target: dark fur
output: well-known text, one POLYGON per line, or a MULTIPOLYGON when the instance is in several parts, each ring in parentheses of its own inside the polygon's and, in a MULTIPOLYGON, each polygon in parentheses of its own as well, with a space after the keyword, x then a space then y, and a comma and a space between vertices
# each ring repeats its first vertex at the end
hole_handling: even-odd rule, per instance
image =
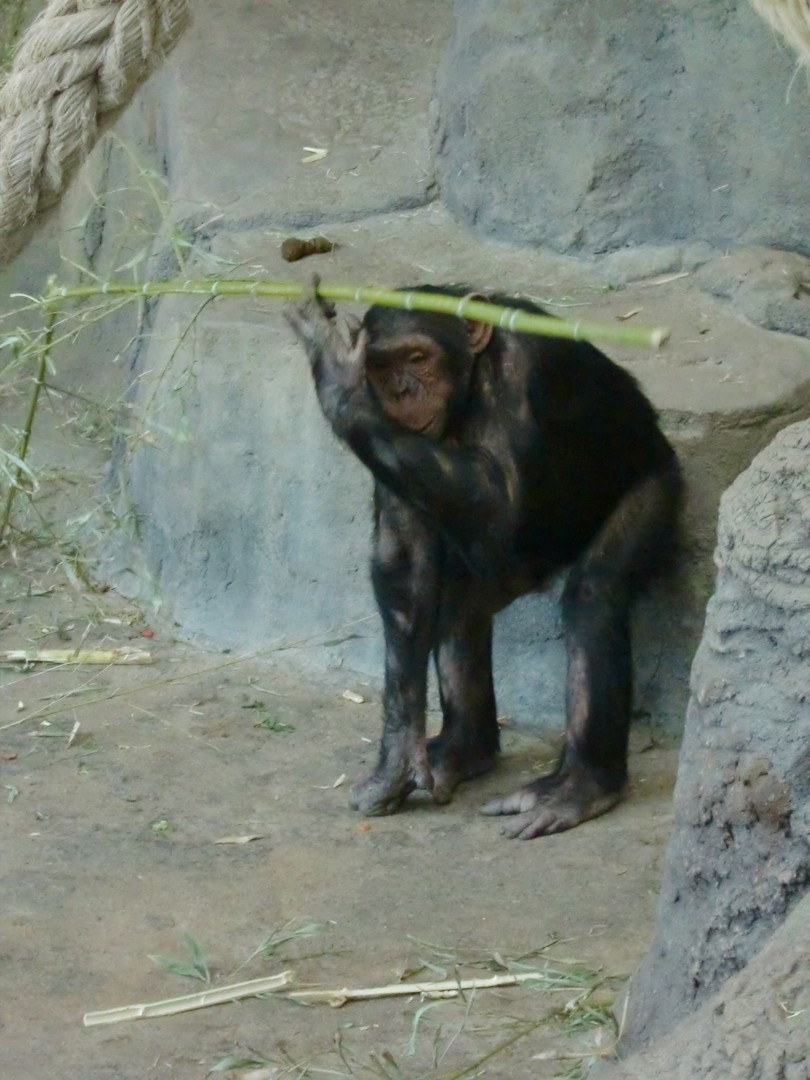
MULTIPOLYGON (((309 351, 319 397, 334 430, 375 475, 375 540, 371 574, 386 634, 386 674, 383 736, 377 769, 355 789, 354 805, 366 813, 392 813, 416 786, 431 790, 437 801, 447 801, 457 783, 491 769, 497 755, 498 737, 491 668, 492 615, 517 596, 544 587, 556 573, 571 567, 561 600, 569 661, 566 743, 556 770, 506 799, 495 800, 484 811, 519 815, 509 832, 528 837, 566 829, 605 810, 617 800, 625 781, 632 678, 629 620, 632 601, 659 564, 674 535, 681 481, 675 454, 659 428, 655 412, 631 375, 590 344, 497 330, 478 356, 469 351, 465 322, 452 316, 370 308, 362 330, 373 350, 428 334, 452 369, 452 390, 442 431, 434 437, 406 429, 385 413, 362 372, 349 380, 340 364, 348 349, 312 302, 289 316, 309 351), (444 718, 442 733, 425 745, 423 728, 429 654, 437 663, 444 718)), ((535 304, 507 296, 489 295, 492 302, 543 313, 535 304)), ((425 290, 466 295, 467 288, 439 287, 425 290)))

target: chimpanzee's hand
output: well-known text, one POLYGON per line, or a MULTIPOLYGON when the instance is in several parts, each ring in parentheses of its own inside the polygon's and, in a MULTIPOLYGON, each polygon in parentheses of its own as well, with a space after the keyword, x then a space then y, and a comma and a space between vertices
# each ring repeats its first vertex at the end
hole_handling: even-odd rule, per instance
POLYGON ((348 399, 364 382, 365 332, 359 333, 351 344, 345 341, 336 327, 334 305, 318 297, 319 278, 315 275, 310 292, 301 301, 284 306, 284 315, 308 354, 320 403, 326 417, 334 426, 338 424, 341 411, 348 399))

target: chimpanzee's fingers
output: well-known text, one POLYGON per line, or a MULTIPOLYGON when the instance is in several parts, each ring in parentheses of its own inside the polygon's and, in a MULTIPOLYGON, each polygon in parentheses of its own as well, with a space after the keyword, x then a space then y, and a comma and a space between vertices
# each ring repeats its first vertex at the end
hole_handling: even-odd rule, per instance
POLYGON ((290 301, 284 305, 283 314, 286 320, 304 344, 324 338, 324 329, 334 326, 334 305, 321 300, 317 294, 319 279, 316 274, 310 287, 304 290, 302 297, 296 301, 290 301))
POLYGON ((361 330, 355 337, 350 339, 350 344, 348 352, 348 358, 351 365, 359 371, 363 369, 364 365, 366 349, 369 337, 367 330, 361 330))
POLYGON ((334 334, 334 326, 322 312, 316 302, 309 300, 287 303, 283 309, 284 318, 288 322, 312 363, 322 357, 334 334))
POLYGON ((321 279, 319 274, 313 273, 311 281, 311 296, 325 316, 330 320, 334 320, 336 316, 336 308, 334 302, 322 298, 319 294, 321 279))
POLYGON ((312 323, 311 312, 312 306, 310 300, 300 301, 286 303, 282 310, 283 316, 302 343, 306 344, 311 337, 310 328, 312 323))
POLYGON ((285 318, 304 344, 316 337, 315 327, 325 322, 332 324, 335 317, 335 308, 333 304, 320 298, 318 294, 320 283, 320 276, 313 274, 309 287, 305 287, 300 300, 287 302, 282 310, 285 318))

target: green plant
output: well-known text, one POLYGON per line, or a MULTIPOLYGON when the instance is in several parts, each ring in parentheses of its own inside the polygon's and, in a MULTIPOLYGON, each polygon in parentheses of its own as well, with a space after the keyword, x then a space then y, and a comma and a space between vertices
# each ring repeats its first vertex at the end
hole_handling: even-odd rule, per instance
POLYGON ((210 984, 211 978, 207 960, 201 947, 194 937, 188 932, 184 932, 182 937, 190 956, 190 961, 158 955, 150 955, 150 959, 164 970, 185 978, 189 978, 204 982, 206 985, 210 984))

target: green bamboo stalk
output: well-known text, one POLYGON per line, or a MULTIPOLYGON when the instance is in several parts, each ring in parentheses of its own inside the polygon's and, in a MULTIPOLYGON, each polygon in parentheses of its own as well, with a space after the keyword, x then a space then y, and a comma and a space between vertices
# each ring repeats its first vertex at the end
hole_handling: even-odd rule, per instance
MULTIPOLYGON (((562 319, 548 315, 540 315, 471 298, 338 283, 321 282, 318 287, 318 295, 326 300, 345 301, 410 310, 438 312, 495 325, 517 332, 578 340, 599 341, 622 345, 658 348, 669 338, 668 328, 562 319)), ((140 284, 113 281, 70 287, 52 286, 46 295, 46 302, 64 301, 106 295, 114 296, 153 297, 170 294, 204 296, 246 296, 297 299, 305 295, 306 287, 297 282, 281 280, 192 279, 147 282, 140 284)))
MULTIPOLYGON (((39 361, 23 430, 16 454, 19 463, 16 470, 14 481, 10 484, 0 525, 0 543, 5 538, 10 522, 11 514, 17 491, 22 485, 25 472, 24 467, 39 399, 46 378, 48 362, 53 340, 54 325, 58 314, 58 307, 48 298, 46 302, 46 315, 43 339, 39 346, 39 361)), ((54 287, 49 284, 49 291, 54 287)))

